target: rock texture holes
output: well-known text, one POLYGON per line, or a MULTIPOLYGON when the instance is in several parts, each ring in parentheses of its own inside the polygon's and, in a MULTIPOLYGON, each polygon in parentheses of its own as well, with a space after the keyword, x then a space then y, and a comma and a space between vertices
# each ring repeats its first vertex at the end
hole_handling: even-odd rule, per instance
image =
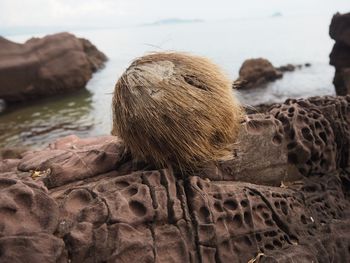
POLYGON ((233 218, 232 221, 232 226, 233 224, 234 228, 238 228, 242 226, 243 222, 242 220, 242 216, 240 214, 236 214, 233 218))
POLYGON ((247 225, 251 226, 253 224, 252 217, 250 212, 244 212, 244 221, 247 225))
MULTIPOLYGON (((338 101, 331 97, 322 100, 316 97, 305 100, 287 100, 285 104, 273 106, 270 110, 270 114, 282 122, 288 153, 288 159, 289 163, 296 165, 299 171, 302 175, 307 176, 320 172, 324 173, 335 169, 337 164, 336 146, 336 135, 345 131, 347 126, 343 119, 339 119, 339 114, 330 115, 332 111, 326 107, 322 108, 320 105, 327 104, 338 107, 345 102, 338 101), (331 126, 337 126, 336 130, 331 126), (323 155, 318 154, 323 152, 323 155), (338 124, 331 124, 333 122, 338 124)), ((340 138, 337 140, 345 140, 340 138)))
POLYGON ((141 217, 145 215, 146 215, 147 211, 146 207, 141 202, 137 201, 133 201, 135 200, 131 201, 130 200, 129 205, 130 209, 136 216, 141 217))
POLYGON ((236 210, 238 206, 237 202, 233 200, 226 200, 224 203, 224 207, 229 210, 236 210))
POLYGON ((221 212, 223 212, 224 211, 220 203, 219 202, 215 202, 217 203, 214 203, 214 207, 216 211, 221 212))
POLYGON ((245 199, 240 202, 240 203, 242 207, 247 207, 249 203, 247 199, 245 199))
POLYGON ((131 187, 127 189, 127 192, 129 196, 133 196, 137 194, 138 193, 138 189, 135 187, 131 187))

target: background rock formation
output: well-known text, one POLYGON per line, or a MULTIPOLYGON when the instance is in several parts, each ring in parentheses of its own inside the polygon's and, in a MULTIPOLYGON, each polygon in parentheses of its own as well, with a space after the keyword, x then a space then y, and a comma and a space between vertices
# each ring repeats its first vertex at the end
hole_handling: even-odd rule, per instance
POLYGON ((249 59, 245 60, 241 67, 239 71, 239 78, 234 82, 233 86, 238 89, 246 89, 258 87, 263 85, 269 82, 274 81, 278 79, 283 77, 283 72, 291 72, 304 66, 309 68, 311 65, 310 63, 306 63, 303 65, 299 64, 297 65, 289 64, 278 67, 274 67, 271 62, 266 59, 262 58, 255 58, 253 59, 249 59))
POLYGON ((239 71, 239 79, 236 81, 241 81, 245 83, 241 86, 247 89, 259 86, 266 83, 277 79, 282 77, 282 72, 278 70, 266 59, 260 58, 256 59, 249 59, 245 60, 241 67, 239 71))
POLYGON ((349 197, 350 175, 350 96, 344 97, 317 97, 306 100, 288 100, 283 104, 276 105, 265 114, 248 115, 242 129, 239 143, 232 149, 236 157, 192 174, 183 175, 174 173, 171 169, 158 169, 150 164, 136 163, 124 148, 122 141, 112 136, 84 139, 71 136, 58 140, 41 151, 25 153, 22 159, 5 159, 0 164, 0 262, 40 262, 106 262, 330 262, 348 262, 350 258, 350 210, 349 197))
POLYGON ((330 37, 336 41, 334 45, 330 55, 330 64, 334 66, 336 70, 333 82, 335 86, 337 95, 343 95, 350 94, 350 13, 344 14, 340 14, 338 13, 333 16, 330 26, 329 31, 330 37))
POLYGON ((69 33, 59 33, 61 34, 49 35, 43 38, 33 38, 22 44, 12 42, 4 38, 0 37, 0 98, 8 102, 13 102, 53 95, 54 94, 72 91, 77 89, 84 88, 87 82, 91 77, 93 72, 100 68, 107 59, 105 55, 86 39, 80 39, 69 33))

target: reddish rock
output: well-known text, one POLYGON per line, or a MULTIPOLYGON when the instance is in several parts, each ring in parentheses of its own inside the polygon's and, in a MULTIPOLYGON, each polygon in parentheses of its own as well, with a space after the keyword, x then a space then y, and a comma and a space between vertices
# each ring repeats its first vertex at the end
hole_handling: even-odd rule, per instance
POLYGON ((52 235, 46 233, 34 232, 35 233, 17 235, 11 236, 0 237, 0 252, 1 250, 0 258, 1 262, 8 263, 20 263, 24 262, 29 263, 43 262, 54 263, 64 263, 68 261, 67 251, 65 249, 65 245, 62 239, 56 237, 52 235))
POLYGON ((329 31, 330 37, 336 41, 330 54, 330 64, 334 66, 336 70, 333 82, 335 86, 337 95, 343 95, 350 94, 350 13, 344 14, 340 14, 338 13, 333 16, 330 26, 329 31))
POLYGON ((8 102, 12 102, 21 101, 48 96, 59 93, 63 93, 83 88, 96 70, 101 67, 106 60, 106 56, 87 40, 77 38, 73 35, 68 33, 60 33, 40 38, 33 38, 22 44, 15 43, 0 37, 0 98, 8 102))
POLYGON ((53 233, 57 227, 58 219, 58 206, 48 195, 47 191, 41 187, 35 184, 24 181, 9 178, 6 176, 4 177, 0 177, 0 219, 1 217, 0 226, 0 236, 6 236, 32 232, 44 232, 53 233))
POLYGON ((71 181, 88 178, 106 172, 113 170, 117 165, 120 160, 122 160, 125 153, 124 145, 120 143, 120 139, 110 136, 106 136, 99 138, 77 140, 75 136, 69 136, 70 143, 66 142, 67 138, 60 139, 53 144, 49 145, 48 149, 37 151, 26 152, 18 167, 19 171, 42 171, 46 176, 42 176, 40 179, 44 180, 48 188, 60 186, 71 181))
POLYGON ((8 148, 1 148, 0 151, 0 160, 5 159, 18 159, 22 158, 22 154, 29 150, 29 148, 25 147, 10 147, 8 148))
POLYGON ((198 171, 191 171, 184 174, 170 169, 159 169, 150 164, 136 162, 124 148, 123 142, 112 136, 84 139, 73 136, 62 138, 41 151, 28 152, 20 159, 7 159, 0 162, 0 262, 218 262, 342 262, 348 262, 350 258, 350 205, 349 201, 350 169, 350 97, 327 97, 288 100, 283 104, 274 105, 268 112, 258 115, 248 115, 243 125, 239 142, 232 148, 235 158, 198 171))

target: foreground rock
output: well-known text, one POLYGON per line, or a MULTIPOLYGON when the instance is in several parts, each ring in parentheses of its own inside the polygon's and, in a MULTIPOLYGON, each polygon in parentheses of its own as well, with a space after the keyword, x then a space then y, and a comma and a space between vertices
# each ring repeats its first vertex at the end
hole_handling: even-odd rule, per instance
MULTIPOLYGON (((245 60, 241 67, 239 71, 239 78, 234 82, 234 87, 238 89, 246 89, 255 88, 263 85, 269 82, 274 81, 282 77, 284 72, 291 72, 297 69, 299 69, 304 66, 300 64, 298 65, 289 64, 278 67, 274 67, 267 59, 261 58, 257 58, 255 59, 251 59, 245 60)), ((311 64, 307 63, 303 65, 308 68, 311 64)))
POLYGON ((330 55, 330 64, 334 66, 336 70, 333 82, 335 86, 337 95, 343 95, 350 94, 350 13, 344 14, 340 14, 338 13, 333 16, 330 26, 329 31, 330 37, 336 41, 334 45, 330 55))
POLYGON ((84 88, 88 80, 92 77, 92 73, 99 69, 108 58, 86 39, 80 39, 69 33, 59 33, 61 34, 50 35, 43 38, 33 38, 22 44, 12 42, 4 38, 0 37, 0 98, 8 102, 14 102, 43 97, 55 94, 68 92, 84 88))
POLYGON ((350 172, 350 96, 344 97, 317 97, 306 100, 289 100, 285 103, 273 106, 267 113, 247 116, 237 144, 233 148, 235 158, 206 168, 193 174, 181 175, 169 169, 157 169, 150 164, 137 163, 128 153, 119 139, 111 136, 83 139, 72 136, 60 139, 42 151, 26 152, 21 159, 7 159, 0 162, 0 262, 220 262, 348 262, 350 258, 350 213, 349 194, 350 172))

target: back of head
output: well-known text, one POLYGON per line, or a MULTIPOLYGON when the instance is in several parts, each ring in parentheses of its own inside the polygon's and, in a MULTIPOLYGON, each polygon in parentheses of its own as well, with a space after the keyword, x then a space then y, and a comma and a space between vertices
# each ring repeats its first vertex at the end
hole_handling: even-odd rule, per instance
POLYGON ((119 79, 115 87, 113 102, 113 134, 121 137, 134 156, 143 160, 150 161, 160 165, 170 164, 183 168, 194 168, 199 167, 211 161, 218 161, 231 155, 230 147, 237 137, 242 113, 241 108, 233 95, 230 81, 217 66, 205 58, 181 53, 172 53, 156 53, 144 56, 135 60, 119 79))

